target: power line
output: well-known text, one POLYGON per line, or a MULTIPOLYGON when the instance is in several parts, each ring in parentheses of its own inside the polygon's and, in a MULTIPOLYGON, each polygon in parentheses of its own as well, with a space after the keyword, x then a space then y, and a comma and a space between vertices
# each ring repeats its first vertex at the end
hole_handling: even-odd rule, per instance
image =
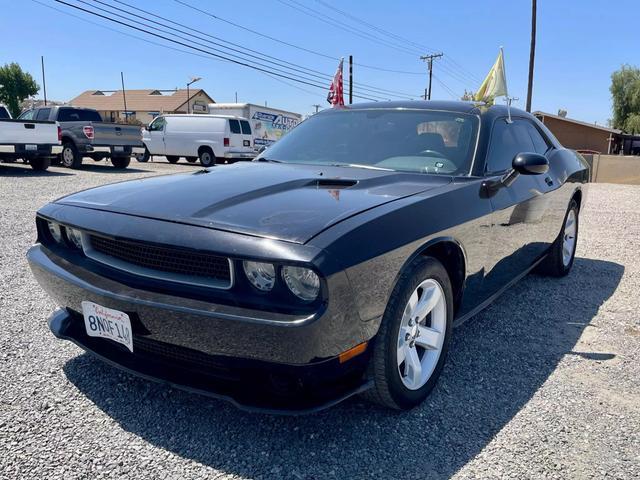
MULTIPOLYGON (((333 12, 337 12, 342 15, 371 29, 381 34, 389 37, 406 44, 411 48, 417 48, 421 51, 425 50, 431 53, 435 53, 437 50, 415 42, 365 21, 348 12, 339 9, 323 0, 314 0, 333 12)), ((443 60, 452 64, 449 68, 452 71, 458 70, 460 74, 467 76, 479 83, 481 80, 476 77, 470 72, 452 58, 449 56, 443 60)))
POLYGON ((437 81, 439 85, 443 87, 449 94, 453 99, 459 100, 463 97, 462 96, 457 94, 445 83, 434 74, 433 75, 433 79, 437 81))
MULTIPOLYGON (((255 59, 272 63, 284 68, 296 71, 303 75, 319 78, 325 81, 330 81, 333 77, 325 73, 296 64, 243 46, 220 38, 186 25, 161 16, 149 11, 131 5, 121 0, 113 0, 119 4, 124 5, 136 11, 144 13, 190 30, 188 31, 181 30, 120 8, 108 4, 99 0, 93 0, 97 3, 105 5, 109 8, 122 12, 155 24, 163 26, 209 43, 255 59), (210 38, 217 40, 218 42, 211 41, 193 34, 190 31, 196 32, 210 38), (242 49, 259 55, 257 56, 250 53, 245 53, 242 49), (241 49, 229 47, 224 44, 229 44, 241 49), (261 57, 265 57, 273 60, 267 60, 261 57)), ((373 95, 386 95, 399 96, 409 98, 414 96, 411 94, 382 88, 362 83, 358 83, 354 86, 363 91, 368 92, 373 95)), ((164 33, 168 33, 183 39, 188 40, 181 36, 164 31, 164 33)), ((147 25, 147 27, 161 31, 163 30, 147 25)), ((75 0, 86 5, 85 0, 75 0)), ((99 7, 94 7, 102 11, 106 11, 99 7)), ((258 62, 259 65, 266 66, 262 63, 258 62)), ((112 15, 117 15, 110 12, 106 12, 112 15)), ((282 70, 275 69, 283 74, 282 70)), ((193 42, 202 46, 199 42, 193 42)), ((220 49, 212 49, 220 52, 220 49)), ((237 58, 237 55, 230 54, 233 56, 237 58)))
MULTIPOLYGON (((106 30, 156 46, 177 52, 213 61, 223 62, 225 61, 207 55, 177 48, 157 42, 113 28, 107 26, 102 24, 74 14, 44 3, 38 0, 30 0, 33 2, 62 14, 106 30)), ((301 87, 264 72, 257 72, 272 79, 309 94, 316 97, 317 93, 305 89, 301 87)), ((107 92, 115 92, 115 90, 108 90, 100 89, 100 91, 107 92)), ((165 90, 160 89, 159 91, 174 91, 173 89, 165 90)))
MULTIPOLYGON (((258 31, 221 17, 211 12, 189 4, 181 0, 174 0, 175 2, 188 8, 235 27, 280 44, 324 58, 334 61, 338 61, 339 57, 297 45, 258 31)), ((423 72, 401 70, 377 66, 360 63, 354 63, 354 65, 363 68, 379 71, 409 75, 423 75, 423 72)))
MULTIPOLYGON (((53 0, 56 2, 89 14, 124 26, 128 28, 142 32, 175 44, 207 54, 225 61, 250 68, 254 70, 269 74, 303 84, 326 90, 325 86, 316 84, 311 81, 304 80, 291 75, 287 75, 274 72, 262 67, 256 66, 246 62, 233 59, 223 55, 217 54, 207 50, 184 43, 144 29, 137 26, 126 23, 69 3, 62 0, 53 0)), ((375 99, 359 95, 353 95, 359 98, 376 101, 375 99)))
POLYGON ((306 6, 302 5, 294 0, 276 0, 279 2, 288 7, 342 30, 365 39, 409 55, 416 55, 417 52, 394 44, 376 36, 355 28, 345 23, 330 17, 329 17, 323 13, 306 6))

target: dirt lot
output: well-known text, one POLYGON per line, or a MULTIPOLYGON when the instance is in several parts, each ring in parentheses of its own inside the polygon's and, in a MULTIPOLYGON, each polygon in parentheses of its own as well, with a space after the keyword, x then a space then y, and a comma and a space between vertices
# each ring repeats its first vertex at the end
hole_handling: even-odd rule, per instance
POLYGON ((582 214, 577 257, 572 274, 557 281, 530 275, 501 297, 496 303, 456 331, 444 375, 430 398, 419 408, 406 413, 389 412, 356 399, 315 415, 297 418, 242 413, 228 404, 178 391, 125 374, 94 359, 71 344, 58 341, 49 333, 45 320, 55 306, 32 278, 24 254, 35 238, 34 213, 41 205, 69 192, 107 183, 200 168, 182 161, 176 165, 161 162, 131 165, 132 169, 120 173, 102 161, 77 172, 53 166, 48 173, 37 173, 20 164, 0 165, 1 214, 0 290, 0 478, 169 478, 289 478, 300 479, 353 478, 640 478, 640 241, 640 187, 594 184, 582 214))

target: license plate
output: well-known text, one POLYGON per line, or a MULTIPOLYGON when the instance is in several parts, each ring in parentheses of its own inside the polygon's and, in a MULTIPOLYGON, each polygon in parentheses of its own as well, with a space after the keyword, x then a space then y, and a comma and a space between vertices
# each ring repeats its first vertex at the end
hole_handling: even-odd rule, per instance
POLYGON ((114 146, 113 149, 115 152, 122 152, 124 151, 124 147, 122 146, 114 146))
POLYGON ((87 335, 94 337, 106 338, 124 345, 133 353, 133 346, 131 324, 130 320, 127 314, 123 312, 105 307, 88 301, 82 301, 82 308, 87 335))
POLYGON ((37 145, 31 144, 26 144, 25 146, 25 150, 32 151, 33 151, 37 150, 37 145))

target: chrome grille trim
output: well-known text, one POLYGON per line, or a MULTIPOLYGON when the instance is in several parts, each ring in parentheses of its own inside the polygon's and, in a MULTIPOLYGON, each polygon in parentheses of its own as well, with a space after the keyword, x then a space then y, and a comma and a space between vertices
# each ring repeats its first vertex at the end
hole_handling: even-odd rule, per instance
MULTIPOLYGON (((202 287, 213 288, 227 290, 233 287, 235 279, 233 262, 230 258, 212 253, 208 255, 225 258, 228 263, 229 273, 229 280, 201 275, 191 275, 164 271, 135 264, 115 257, 96 250, 92 244, 92 235, 82 232, 82 243, 84 254, 89 258, 97 262, 122 271, 135 275, 160 280, 202 287)), ((144 246, 144 242, 140 242, 132 240, 123 242, 144 246)), ((159 247, 160 248, 171 250, 171 246, 159 247)))

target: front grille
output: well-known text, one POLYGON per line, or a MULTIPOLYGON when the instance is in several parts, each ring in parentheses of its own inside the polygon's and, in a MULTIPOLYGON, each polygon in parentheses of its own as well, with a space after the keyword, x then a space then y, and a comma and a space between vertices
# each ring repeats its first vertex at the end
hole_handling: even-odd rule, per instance
POLYGON ((209 253, 153 245, 141 242, 118 240, 92 235, 88 236, 90 248, 85 248, 85 253, 91 258, 114 267, 136 274, 184 283, 200 284, 220 288, 230 288, 232 281, 231 263, 228 258, 209 253))

